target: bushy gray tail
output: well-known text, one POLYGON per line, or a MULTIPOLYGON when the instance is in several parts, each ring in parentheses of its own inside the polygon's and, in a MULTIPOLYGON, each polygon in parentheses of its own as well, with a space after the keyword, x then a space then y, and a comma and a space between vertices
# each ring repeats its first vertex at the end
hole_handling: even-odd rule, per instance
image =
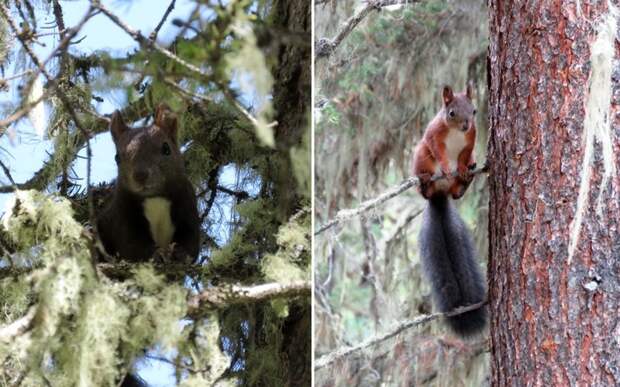
MULTIPOLYGON (((485 297, 485 285, 477 263, 475 259, 475 251, 472 239, 464 223, 456 210, 451 204, 446 196, 435 196, 429 200, 425 211, 419 238, 422 265, 426 277, 431 283, 433 300, 440 312, 446 312, 460 306, 470 305, 483 301, 485 297)), ((486 308, 482 307, 459 315, 447 318, 448 325, 458 335, 466 337, 480 332, 486 324, 486 308)))

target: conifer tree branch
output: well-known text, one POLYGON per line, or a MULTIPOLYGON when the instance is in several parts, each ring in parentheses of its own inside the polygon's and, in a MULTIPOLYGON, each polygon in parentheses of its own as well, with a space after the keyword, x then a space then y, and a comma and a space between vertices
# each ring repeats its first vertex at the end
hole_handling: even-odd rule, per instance
POLYGON ((443 317, 450 317, 458 315, 483 307, 488 301, 483 301, 478 303, 458 308, 448 312, 439 312, 425 315, 421 315, 413 319, 399 322, 397 325, 387 332, 370 338, 355 346, 340 348, 324 355, 317 359, 314 364, 314 369, 318 370, 327 366, 337 361, 379 344, 398 335, 406 330, 443 317))
POLYGON ((266 301, 278 298, 290 298, 300 296, 309 296, 311 292, 311 281, 296 281, 287 284, 271 283, 250 286, 232 285, 225 285, 209 288, 194 296, 190 297, 188 304, 190 313, 192 315, 203 309, 219 309, 228 307, 234 305, 266 301))
POLYGON ((32 109, 44 100, 50 96, 52 89, 47 89, 35 100, 27 103, 10 115, 4 119, 0 120, 0 134, 4 133, 5 128, 17 121, 28 114, 32 109))
POLYGON ((211 78, 205 72, 196 66, 179 57, 167 49, 159 45, 155 42, 146 37, 139 31, 132 28, 128 25, 116 15, 98 1, 93 0, 91 3, 93 7, 99 10, 103 13, 115 24, 125 31, 131 38, 144 47, 152 49, 165 56, 188 70, 204 79, 211 78))
MULTIPOLYGON (((281 284, 276 282, 254 285, 223 284, 206 289, 202 292, 188 297, 188 305, 191 314, 198 313, 204 309, 219 309, 238 304, 260 302, 278 298, 290 298, 300 296, 308 296, 312 289, 310 281, 296 281, 285 284, 281 284)), ((190 265, 170 262, 163 264, 153 264, 156 271, 164 274, 170 279, 181 279, 187 276, 198 276, 204 272, 204 265, 190 265)), ((122 261, 113 263, 99 263, 95 266, 99 272, 110 278, 123 280, 133 276, 134 263, 122 261)), ((6 267, 0 269, 0 278, 5 278, 11 276, 20 276, 31 272, 38 268, 28 267, 6 267)))
MULTIPOLYGON (((13 32, 21 43, 24 49, 38 68, 39 72, 48 80, 48 89, 55 89, 56 93, 75 124, 85 139, 87 152, 87 175, 88 205, 91 223, 96 235, 96 226, 93 200, 92 202, 90 179, 91 181, 91 164, 92 154, 90 145, 91 131, 86 127, 78 116, 75 110, 72 102, 62 88, 58 87, 59 81, 63 76, 63 70, 66 66, 66 57, 63 53, 62 56, 59 73, 56 77, 52 77, 45 67, 47 60, 45 62, 40 59, 29 44, 25 37, 21 34, 14 21, 10 19, 9 10, 4 4, 0 4, 0 12, 7 22, 13 32)), ((62 11, 59 4, 55 1, 54 6, 54 12, 59 28, 63 30, 61 34, 62 38, 61 43, 56 47, 55 52, 65 52, 71 39, 78 33, 80 29, 93 14, 93 10, 92 6, 88 8, 86 14, 82 19, 78 27, 68 32, 64 28, 64 22, 62 16, 62 11)))
MULTIPOLYGON (((233 285, 229 284, 212 287, 188 298, 188 307, 189 315, 195 317, 202 315, 206 310, 221 309, 236 305, 268 301, 283 298, 308 297, 311 293, 312 286, 310 281, 296 281, 287 284, 275 283, 276 282, 249 286, 233 285)), ((11 323, 0 327, 0 342, 7 342, 28 331, 32 326, 36 311, 36 307, 31 307, 26 315, 11 323)))
MULTIPOLYGON (((208 74, 200 68, 176 55, 167 49, 159 45, 154 41, 142 35, 140 31, 133 29, 98 1, 92 0, 91 3, 94 7, 104 13, 108 18, 122 29, 131 37, 142 46, 156 51, 198 76, 202 80, 208 82, 212 80, 222 92, 228 101, 245 117, 255 126, 259 126, 258 120, 240 103, 236 99, 232 91, 225 84, 214 79, 208 74)), ((269 124, 273 126, 277 125, 276 121, 269 124)))
MULTIPOLYGON (((61 34, 62 38, 58 45, 52 51, 45 60, 40 60, 34 53, 34 52, 18 29, 16 24, 10 17, 9 11, 6 5, 0 4, 0 13, 7 22, 15 35, 20 41, 25 50, 31 57, 38 69, 28 72, 34 79, 42 73, 48 80, 48 84, 46 89, 41 96, 34 101, 27 103, 10 116, 0 121, 0 135, 11 124, 28 114, 31 110, 45 99, 47 99, 58 86, 58 78, 62 76, 62 71, 58 76, 54 78, 48 73, 45 67, 52 59, 59 55, 60 52, 66 52, 70 42, 79 32, 86 22, 95 15, 91 7, 74 28, 68 30, 63 29, 61 34)), ((59 90, 59 96, 63 97, 62 91, 59 90)), ((64 22, 60 22, 64 27, 64 22)))
MULTIPOLYGON (((55 177, 56 155, 52 155, 50 160, 47 161, 44 166, 34 173, 33 177, 23 183, 18 183, 16 186, 12 185, 0 186, 0 193, 6 193, 13 192, 16 188, 23 190, 32 189, 43 190, 55 177)), ((127 121, 134 121, 148 116, 151 112, 147 107, 145 97, 141 97, 121 110, 121 113, 127 121)), ((68 156, 68 160, 74 160, 78 153, 86 143, 86 138, 80 133, 73 133, 69 143, 75 144, 74 151, 68 156)), ((102 116, 98 118, 96 125, 89 128, 92 135, 102 133, 107 131, 109 126, 110 118, 106 116, 102 116)))
MULTIPOLYGON (((329 229, 345 221, 353 218, 363 213, 375 208, 385 202, 397 196, 411 188, 419 185, 419 179, 416 177, 409 177, 398 185, 389 189, 385 192, 374 198, 363 202, 356 208, 339 210, 334 218, 323 225, 316 231, 314 233, 315 236, 320 234, 329 229)), ((435 181, 458 176, 458 172, 454 171, 450 176, 436 175, 431 178, 431 181, 435 181)), ((488 166, 486 165, 470 172, 469 173, 471 177, 488 171, 488 166)))
POLYGON ((328 58, 342 42, 359 24, 364 18, 374 11, 378 11, 387 6, 400 4, 404 5, 408 5, 419 2, 421 0, 368 0, 367 5, 357 13, 348 19, 344 24, 342 28, 332 39, 326 38, 321 38, 315 45, 315 55, 316 59, 328 58))
MULTIPOLYGON (((71 101, 63 90, 58 87, 59 78, 63 76, 61 72, 57 77, 53 77, 48 71, 45 66, 47 61, 42 61, 36 54, 24 36, 20 31, 16 23, 10 16, 9 10, 6 5, 0 3, 0 13, 6 20, 10 28, 14 34, 21 43, 24 49, 38 69, 39 73, 44 75, 48 82, 48 88, 55 89, 56 93, 74 122, 76 126, 86 138, 90 137, 90 132, 83 124, 77 115, 74 109, 71 101)), ((64 49, 72 37, 76 35, 79 29, 75 29, 66 35, 60 45, 53 51, 57 52, 64 49)), ((92 16, 92 7, 87 11, 87 15, 83 18, 82 23, 84 23, 92 16)), ((65 66, 61 63, 61 69, 65 66)), ((48 59, 52 57, 51 55, 48 59)))

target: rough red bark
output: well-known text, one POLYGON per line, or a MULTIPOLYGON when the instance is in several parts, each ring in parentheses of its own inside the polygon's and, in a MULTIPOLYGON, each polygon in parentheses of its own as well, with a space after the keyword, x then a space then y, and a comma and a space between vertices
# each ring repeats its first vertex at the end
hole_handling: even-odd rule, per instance
POLYGON ((618 25, 607 1, 511 1, 489 0, 490 22, 489 74, 490 246, 489 269, 489 297, 491 310, 492 384, 496 386, 512 385, 605 386, 620 385, 620 106, 620 73, 618 25), (592 57, 596 42, 611 48, 592 57), (609 95, 601 109, 592 108, 601 96, 609 95))

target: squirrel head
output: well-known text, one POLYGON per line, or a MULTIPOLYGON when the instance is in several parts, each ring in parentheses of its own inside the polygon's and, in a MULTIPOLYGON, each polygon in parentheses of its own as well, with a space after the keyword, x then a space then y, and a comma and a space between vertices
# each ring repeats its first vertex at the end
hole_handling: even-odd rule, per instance
POLYGON ((473 90, 471 83, 468 83, 465 91, 463 92, 454 94, 450 86, 444 86, 442 91, 443 109, 444 118, 446 125, 450 128, 466 131, 474 125, 474 117, 476 113, 476 110, 472 102, 473 90))
POLYGON ((177 117, 166 104, 160 104, 155 111, 155 118, 152 125, 140 128, 130 129, 125 123, 119 111, 114 112, 111 122, 111 132, 116 148, 116 161, 118 168, 117 185, 121 188, 143 197, 163 196, 175 184, 174 180, 184 175, 184 164, 177 140, 177 117))

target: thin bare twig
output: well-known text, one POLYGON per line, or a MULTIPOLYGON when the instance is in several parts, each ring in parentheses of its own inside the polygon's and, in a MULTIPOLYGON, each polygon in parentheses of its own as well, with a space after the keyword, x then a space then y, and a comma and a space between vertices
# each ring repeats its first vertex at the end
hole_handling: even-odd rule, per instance
POLYGON ((150 41, 156 41, 157 36, 165 21, 175 6, 176 0, 172 0, 165 12, 162 18, 156 27, 153 31, 149 36, 150 41))
POLYGON ((16 184, 12 176, 8 167, 0 160, 0 166, 2 169, 4 173, 9 180, 12 185, 15 186, 16 186, 16 184))
MULTIPOLYGON (((240 112, 256 127, 259 127, 259 123, 257 119, 240 103, 236 100, 231 91, 227 87, 222 84, 218 82, 218 85, 230 103, 232 103, 237 109, 240 112)), ((267 127, 271 128, 277 126, 277 122, 275 121, 268 124, 267 123, 267 127)))
POLYGON ((44 100, 48 98, 51 93, 51 89, 47 89, 35 100, 27 103, 8 117, 0 121, 0 134, 3 134, 5 129, 14 122, 20 119, 28 114, 33 108, 44 100))
POLYGON ((481 308, 488 302, 486 300, 478 303, 458 308, 448 312, 439 312, 425 315, 421 315, 413 319, 399 322, 396 326, 387 332, 373 337, 355 346, 342 348, 336 350, 322 356, 315 361, 313 369, 317 370, 327 366, 338 360, 356 353, 385 341, 401 333, 406 330, 443 317, 451 317, 481 308))
POLYGON ((394 240, 398 238, 409 225, 413 219, 420 215, 424 211, 421 209, 413 209, 415 210, 410 210, 407 214, 398 221, 395 228, 391 234, 386 236, 381 242, 380 244, 384 246, 390 245, 394 240))
MULTIPOLYGON (((323 225, 314 234, 315 236, 320 234, 330 228, 335 226, 344 221, 348 220, 374 208, 413 187, 419 185, 419 179, 416 177, 410 177, 397 186, 391 188, 387 191, 374 198, 361 203, 357 208, 339 210, 334 218, 323 225)), ((431 181, 435 181, 458 176, 458 172, 454 171, 450 176, 436 175, 431 178, 431 181)), ((488 166, 483 166, 483 167, 470 172, 471 177, 488 171, 488 166)))
POLYGON ((105 7, 98 1, 91 1, 92 6, 103 13, 114 23, 126 32, 134 40, 144 47, 155 50, 193 73, 194 73, 205 79, 209 79, 211 77, 202 70, 196 66, 179 57, 165 48, 158 45, 157 43, 142 35, 140 31, 135 30, 125 23, 120 18, 105 7))
MULTIPOLYGON (((167 49, 160 46, 155 42, 142 35, 139 31, 135 30, 122 21, 119 17, 102 5, 97 1, 92 1, 91 4, 106 15, 110 20, 116 24, 142 46, 156 51, 170 59, 188 70, 198 76, 205 81, 213 81, 220 89, 224 95, 235 108, 257 128, 259 125, 258 120, 240 103, 236 100, 230 89, 224 84, 220 82, 216 82, 211 76, 196 66, 179 57, 167 49)), ((277 122, 273 122, 267 125, 272 127, 277 125, 277 122)))
POLYGON ((30 74, 33 73, 34 70, 28 69, 8 77, 0 79, 0 84, 7 83, 7 82, 30 74))
POLYGON ((190 91, 182 87, 177 83, 173 81, 168 78, 164 77, 163 82, 172 87, 182 96, 190 100, 197 99, 206 105, 214 101, 205 96, 190 91))
MULTIPOLYGON (((26 104, 8 117, 0 121, 0 134, 2 134, 4 129, 14 122, 20 119, 26 115, 38 104, 49 97, 52 93, 57 85, 57 79, 54 79, 54 82, 49 82, 47 88, 39 98, 26 104)), ((63 29, 63 34, 64 36, 59 43, 46 59, 42 61, 43 68, 51 59, 58 55, 59 51, 65 49, 73 38, 77 35, 83 26, 89 19, 95 15, 90 8, 74 28, 67 31, 63 29)), ((39 67, 35 70, 27 70, 21 73, 5 79, 5 81, 11 80, 22 76, 32 74, 32 77, 37 77, 41 72, 41 67, 39 67)), ((6 15, 3 11, 3 17, 8 17, 8 10, 6 10, 6 15)), ((85 110, 91 114, 93 114, 92 110, 85 110)))
MULTIPOLYGON (((83 132, 86 137, 90 134, 82 124, 74 110, 71 102, 67 96, 58 86, 58 78, 53 78, 44 65, 58 52, 65 49, 72 38, 78 33, 80 28, 89 18, 93 16, 92 7, 89 8, 86 14, 80 22, 77 27, 69 31, 46 60, 42 61, 35 53, 24 36, 20 31, 16 23, 10 16, 9 10, 6 5, 0 3, 0 12, 9 25, 13 33, 21 43, 24 49, 38 69, 38 73, 35 73, 35 78, 40 73, 44 75, 48 82, 48 91, 55 88, 57 93, 78 129, 83 132)), ((32 107, 36 106, 35 103, 32 107)))
MULTIPOLYGON (((35 189, 42 190, 57 174, 55 168, 57 156, 53 155, 51 159, 47 162, 27 181, 23 183, 18 183, 17 187, 10 185, 0 186, 0 193, 6 193, 13 192, 16 188, 24 190, 31 189, 35 189)), ((145 117, 152 113, 147 106, 145 97, 142 97, 130 103, 120 111, 127 120, 132 122, 145 117)), ((67 155, 62 155, 68 160, 72 160, 77 156, 77 152, 85 145, 86 139, 79 133, 73 133, 68 142, 74 144, 73 150, 67 155)), ((95 125, 90 128, 93 135, 102 133, 108 130, 110 117, 98 116, 99 121, 95 125)))

